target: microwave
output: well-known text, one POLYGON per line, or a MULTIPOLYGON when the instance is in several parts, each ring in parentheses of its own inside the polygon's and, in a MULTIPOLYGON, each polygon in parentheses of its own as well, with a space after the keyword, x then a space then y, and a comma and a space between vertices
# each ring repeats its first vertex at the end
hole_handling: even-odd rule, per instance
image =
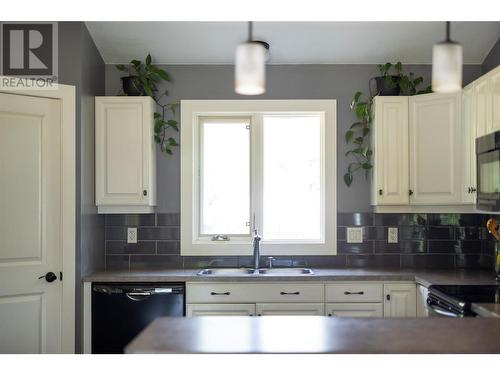
POLYGON ((500 212, 500 131, 495 132, 476 139, 477 169, 477 198, 476 205, 479 210, 495 212, 500 212))

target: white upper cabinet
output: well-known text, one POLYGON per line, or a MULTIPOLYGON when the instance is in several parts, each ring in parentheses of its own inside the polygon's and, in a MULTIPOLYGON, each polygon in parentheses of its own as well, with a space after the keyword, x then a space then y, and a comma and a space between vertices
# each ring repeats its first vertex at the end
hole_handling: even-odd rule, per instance
POLYGON ((120 96, 116 97, 95 97, 95 139, 96 201, 99 213, 148 213, 153 212, 156 201, 156 159, 153 135, 154 117, 154 101, 149 97, 135 97, 120 96))
POLYGON ((372 139, 374 154, 374 176, 372 196, 372 205, 406 205, 410 202, 408 192, 409 188, 408 151, 409 144, 408 133, 408 96, 377 96, 374 100, 374 115, 372 139))
POLYGON ((488 132, 493 132, 500 131, 500 67, 498 67, 492 71, 488 74, 490 83, 491 99, 491 126, 488 132))
POLYGON ((476 111, 475 113, 475 117, 477 137, 483 136, 490 132, 491 126, 491 102, 490 81, 488 80, 488 76, 483 76, 474 82, 474 98, 476 111))
POLYGON ((463 137, 460 116, 460 100, 461 94, 433 94, 412 96, 409 100, 410 114, 409 119, 410 159, 410 203, 421 205, 448 205, 461 203, 462 169, 461 157, 463 150, 462 143, 463 137))
POLYGON ((464 146, 462 158, 463 162, 462 202, 467 203, 474 204, 476 200, 476 193, 477 189, 476 184, 476 159, 475 142, 477 129, 475 120, 476 118, 474 89, 475 87, 473 83, 463 89, 462 96, 462 119, 464 139, 464 146))

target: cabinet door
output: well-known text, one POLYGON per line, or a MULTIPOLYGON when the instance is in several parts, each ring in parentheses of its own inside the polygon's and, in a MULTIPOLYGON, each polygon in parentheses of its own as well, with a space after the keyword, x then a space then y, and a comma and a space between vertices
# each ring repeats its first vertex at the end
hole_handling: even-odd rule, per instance
POLYGON ((416 317, 416 284, 384 284, 384 317, 416 317))
POLYGON ((187 304, 187 311, 186 313, 187 317, 208 316, 255 316, 255 304, 187 304))
POLYGON ((460 101, 461 94, 431 94, 411 96, 410 98, 410 204, 441 205, 461 203, 462 169, 462 125, 460 119, 460 101))
POLYGON ((417 317, 428 317, 429 315, 427 307, 427 303, 428 289, 422 285, 418 285, 417 288, 417 317))
POLYGON ((476 114, 475 112, 476 120, 476 129, 477 137, 483 136, 490 132, 491 128, 491 102, 490 83, 487 76, 479 79, 475 82, 474 92, 475 100, 476 114))
POLYGON ((326 315, 336 317, 383 317, 383 303, 330 303, 326 305, 326 315))
POLYGON ((374 171, 374 182, 372 185, 372 204, 377 205, 396 205, 409 203, 408 191, 409 187, 408 154, 408 97, 379 97, 375 97, 375 107, 373 131, 374 171))
POLYGON ((462 120, 464 132, 464 142, 463 163, 463 180, 461 192, 462 192, 462 203, 471 204, 475 203, 476 199, 476 156, 475 145, 476 133, 475 110, 475 105, 474 86, 471 85, 463 89, 462 96, 462 120))
POLYGON ((322 303, 256 303, 256 312, 257 316, 274 315, 316 315, 323 316, 325 315, 324 304, 322 303))
POLYGON ((153 100, 148 97, 97 97, 96 102, 95 140, 96 170, 96 205, 101 206, 119 206, 150 205, 154 204, 154 186, 155 162, 152 136, 153 116, 153 100))
POLYGON ((493 132, 500 131, 500 67, 498 67, 487 75, 490 75, 489 82, 490 80, 491 97, 490 101, 491 105, 491 129, 489 129, 489 132, 493 132))

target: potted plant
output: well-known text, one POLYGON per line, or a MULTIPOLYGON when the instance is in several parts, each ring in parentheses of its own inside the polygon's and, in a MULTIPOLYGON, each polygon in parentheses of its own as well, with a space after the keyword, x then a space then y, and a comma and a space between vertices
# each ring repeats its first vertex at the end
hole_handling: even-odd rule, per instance
POLYGON ((381 72, 383 76, 373 78, 369 81, 369 85, 374 79, 377 83, 377 90, 374 94, 369 87, 370 94, 366 95, 360 91, 356 92, 350 105, 350 109, 354 111, 356 116, 356 122, 353 123, 345 134, 345 140, 347 144, 352 146, 344 156, 352 158, 343 177, 346 185, 351 186, 354 177, 353 174, 358 171, 364 171, 367 178, 370 171, 373 167, 371 158, 374 152, 370 147, 368 135, 370 134, 372 119, 372 105, 374 96, 379 95, 417 95, 431 92, 430 86, 423 90, 417 90, 418 86, 423 83, 423 78, 419 76, 417 78, 411 71, 408 75, 402 74, 402 64, 399 62, 395 64, 389 63, 377 66, 381 72), (388 74, 392 67, 397 74, 393 75, 388 74))
POLYGON ((178 132, 178 122, 174 119, 177 103, 164 103, 163 101, 168 95, 168 90, 163 90, 159 95, 158 85, 163 81, 168 82, 172 81, 170 75, 164 70, 152 64, 152 56, 148 54, 143 64, 140 60, 132 60, 128 66, 121 64, 115 65, 118 70, 128 73, 128 76, 121 77, 122 83, 122 94, 129 96, 151 96, 161 110, 154 113, 154 141, 159 144, 161 151, 171 155, 173 153, 172 148, 179 145, 177 141, 172 135, 171 131, 178 132))

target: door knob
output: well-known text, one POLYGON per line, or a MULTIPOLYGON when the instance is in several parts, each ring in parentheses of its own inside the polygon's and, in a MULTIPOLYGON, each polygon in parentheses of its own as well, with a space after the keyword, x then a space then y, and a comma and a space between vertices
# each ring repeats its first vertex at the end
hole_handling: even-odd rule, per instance
POLYGON ((48 283, 55 281, 57 278, 57 276, 52 272, 47 272, 46 274, 39 277, 38 279, 46 278, 45 279, 48 283))

